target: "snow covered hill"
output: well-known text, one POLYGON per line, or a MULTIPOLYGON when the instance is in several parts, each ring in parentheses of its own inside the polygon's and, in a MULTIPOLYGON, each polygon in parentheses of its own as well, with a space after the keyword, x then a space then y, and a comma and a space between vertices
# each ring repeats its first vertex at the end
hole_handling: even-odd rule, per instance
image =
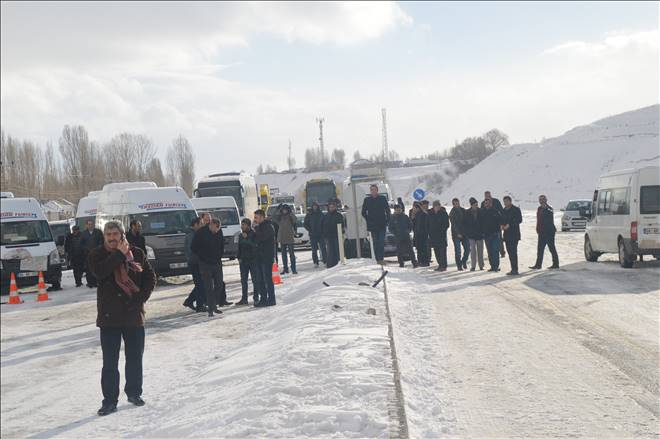
POLYGON ((459 197, 464 204, 471 195, 481 200, 485 190, 490 190, 498 198, 508 194, 524 207, 532 207, 537 204, 537 196, 542 193, 548 196, 551 204, 557 208, 564 207, 568 200, 575 198, 591 198, 600 175, 613 170, 642 166, 660 162, 660 148, 658 134, 659 104, 598 120, 590 124, 574 128, 562 135, 539 143, 514 145, 501 149, 459 177, 441 193, 441 201, 448 204, 453 197, 459 197))

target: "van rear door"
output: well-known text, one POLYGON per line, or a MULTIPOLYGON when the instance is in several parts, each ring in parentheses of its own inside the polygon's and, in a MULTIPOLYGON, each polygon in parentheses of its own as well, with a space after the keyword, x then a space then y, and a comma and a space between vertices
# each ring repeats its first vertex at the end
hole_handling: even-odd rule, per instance
POLYGON ((660 185, 641 185, 639 197, 639 217, 637 230, 638 232, 638 246, 641 251, 648 250, 660 250, 660 185))

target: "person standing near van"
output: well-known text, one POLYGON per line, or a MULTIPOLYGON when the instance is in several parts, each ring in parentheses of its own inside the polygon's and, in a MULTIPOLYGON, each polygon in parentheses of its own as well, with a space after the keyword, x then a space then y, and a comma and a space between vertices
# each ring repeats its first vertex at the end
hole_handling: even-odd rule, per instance
POLYGON ((206 300, 206 293, 202 279, 199 264, 199 259, 192 250, 192 243, 195 233, 203 226, 201 217, 195 217, 191 222, 190 229, 187 231, 185 239, 184 249, 187 260, 188 266, 190 268, 193 280, 194 286, 191 292, 183 304, 183 305, 192 309, 198 312, 202 312, 207 311, 205 304, 206 300))
POLYGON ((214 314, 220 314, 223 312, 218 308, 222 302, 222 291, 224 287, 221 266, 221 259, 223 252, 224 243, 220 231, 220 221, 214 218, 209 225, 200 228, 194 235, 191 246, 192 252, 198 257, 201 277, 206 291, 206 300, 208 315, 211 318, 214 314))
POLYGON ((371 234, 373 240, 374 256, 377 262, 381 264, 384 262, 384 250, 386 230, 391 214, 390 208, 386 198, 379 194, 379 189, 377 184, 370 185, 370 195, 365 198, 362 206, 361 215, 365 218, 367 225, 367 229, 371 234))
POLYGON ((241 222, 241 232, 239 235, 237 257, 239 264, 242 292, 242 298, 236 305, 248 305, 248 277, 251 277, 253 288, 253 303, 258 303, 258 287, 257 282, 258 278, 256 273, 257 267, 256 257, 257 249, 257 244, 255 240, 255 232, 252 230, 250 218, 243 218, 241 222))
POLYGON ((484 241, 484 237, 482 221, 482 215, 480 210, 478 201, 472 197, 469 199, 470 209, 465 212, 463 226, 463 230, 470 243, 471 265, 470 271, 475 271, 478 262, 480 270, 484 269, 483 249, 484 241))
POLYGON ((145 255, 139 247, 131 249, 124 235, 123 225, 116 221, 108 221, 103 228, 104 244, 91 250, 88 259, 88 268, 98 280, 97 299, 97 325, 100 329, 100 337, 103 359, 103 366, 101 374, 101 385, 104 399, 97 415, 103 416, 116 412, 119 393, 120 375, 118 369, 119 357, 122 337, 125 345, 125 366, 126 384, 124 388, 129 402, 137 406, 146 404, 142 398, 143 370, 142 363, 145 341, 144 323, 145 319, 144 304, 149 298, 155 286, 156 276, 145 255))
POLYGON ((82 286, 82 276, 84 272, 85 264, 85 250, 82 244, 82 236, 78 225, 74 225, 72 228, 72 232, 67 235, 65 239, 65 252, 66 252, 69 264, 72 268, 76 287, 82 286))
POLYGON ((274 227, 270 220, 266 219, 265 211, 259 209, 254 212, 254 238, 257 244, 257 251, 256 255, 257 263, 257 282, 259 289, 259 301, 253 305, 256 307, 264 307, 276 305, 274 284, 272 278, 272 268, 275 256, 275 243, 276 243, 274 227))
POLYGON ((146 242, 144 236, 141 234, 142 226, 141 222, 138 220, 132 220, 130 223, 130 229, 126 236, 128 241, 131 246, 140 248, 146 255, 146 242))
POLYGON ((323 236, 323 222, 325 214, 321 210, 319 205, 317 202, 313 202, 311 209, 304 218, 304 227, 309 233, 313 263, 315 267, 319 267, 319 262, 318 251, 320 250, 322 263, 326 264, 326 248, 323 236))
POLYGON ((323 222, 323 235, 327 248, 326 268, 331 268, 338 264, 340 255, 339 250, 339 245, 338 224, 342 224, 342 230, 344 230, 344 219, 341 213, 337 211, 337 200, 328 200, 328 211, 323 222))
POLYGON ((504 208, 502 212, 502 228, 504 240, 509 257, 511 269, 506 275, 518 275, 518 255, 517 251, 518 243, 521 239, 520 226, 523 220, 520 208, 513 205, 511 197, 507 195, 503 198, 504 204, 504 208))
POLYGON ((291 271, 293 274, 297 274, 296 267, 296 259, 294 249, 294 240, 297 229, 297 218, 286 203, 279 208, 277 213, 273 217, 274 222, 278 225, 277 238, 281 248, 282 254, 283 269, 281 274, 289 273, 288 258, 287 251, 291 259, 291 271))
POLYGON ((544 255, 545 248, 547 245, 552 257, 552 264, 548 269, 559 269, 559 260, 555 245, 555 239, 556 229, 554 223, 554 213, 553 209, 547 202, 547 197, 544 195, 539 195, 539 206, 536 213, 536 231, 538 236, 537 251, 537 256, 536 263, 529 269, 541 269, 544 255))
POLYGON ((420 267, 428 267, 430 263, 428 248, 428 237, 429 233, 428 228, 428 215, 421 203, 416 203, 413 208, 414 210, 414 219, 413 223, 414 235, 414 244, 417 250, 417 257, 420 267))
MULTIPOLYGON (((85 261, 88 261, 88 256, 92 250, 102 245, 104 239, 103 234, 100 230, 96 228, 93 220, 86 220, 86 230, 81 233, 81 244, 85 253, 85 261)), ((97 288, 97 279, 91 270, 87 266, 85 267, 87 286, 89 288, 97 288)))
POLYGON ((433 208, 428 215, 429 231, 429 239, 430 247, 433 249, 438 266, 435 271, 446 271, 447 267, 447 230, 449 227, 449 218, 445 208, 441 205, 440 201, 436 200, 433 203, 433 208))
POLYGON ((390 231, 394 236, 396 240, 397 258, 400 267, 404 267, 404 256, 408 255, 411 261, 413 268, 418 268, 418 263, 412 245, 410 234, 412 230, 412 223, 407 215, 403 211, 403 202, 395 204, 394 213, 391 217, 388 227, 390 231))
POLYGON ((470 244, 468 239, 463 231, 463 220, 466 213, 465 209, 461 207, 458 197, 452 200, 452 208, 449 214, 451 225, 451 234, 454 247, 455 259, 458 271, 463 271, 463 269, 467 269, 467 263, 470 252, 470 244))
POLYGON ((482 217, 482 224, 484 236, 490 267, 489 272, 498 272, 500 269, 500 249, 502 244, 500 238, 501 232, 502 218, 500 213, 493 204, 491 198, 487 198, 485 201, 485 207, 480 210, 482 217))

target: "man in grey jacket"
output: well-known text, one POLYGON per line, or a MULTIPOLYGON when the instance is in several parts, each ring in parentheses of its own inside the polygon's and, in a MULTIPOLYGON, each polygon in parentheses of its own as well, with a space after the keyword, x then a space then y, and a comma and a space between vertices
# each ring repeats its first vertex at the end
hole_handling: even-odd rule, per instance
POLYGON ((202 281, 198 258, 192 251, 191 246, 196 231, 203 225, 201 217, 194 217, 191 223, 190 228, 186 234, 185 241, 185 247, 184 249, 188 265, 191 271, 194 284, 194 287, 187 298, 184 302, 183 305, 192 309, 198 312, 203 312, 207 310, 205 305, 206 299, 205 290, 202 281))
POLYGON ((291 271, 293 274, 297 274, 296 267, 296 260, 294 250, 294 240, 297 230, 296 224, 297 220, 296 216, 286 203, 279 208, 277 212, 273 217, 273 221, 278 225, 277 240, 280 245, 282 253, 283 269, 281 274, 289 273, 287 250, 291 258, 291 271))

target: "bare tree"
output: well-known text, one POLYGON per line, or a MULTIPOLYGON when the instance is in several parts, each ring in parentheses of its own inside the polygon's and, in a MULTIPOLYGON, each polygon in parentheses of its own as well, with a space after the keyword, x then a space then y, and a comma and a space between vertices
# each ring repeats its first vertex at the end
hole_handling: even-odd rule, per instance
POLYGON ((359 150, 356 150, 353 155, 353 159, 354 161, 361 160, 362 158, 361 154, 359 150))
POLYGON ((497 129, 492 129, 486 133, 482 136, 486 142, 486 146, 494 151, 498 149, 499 147, 509 145, 509 136, 497 129))
POLYGON ((159 187, 168 185, 165 177, 163 172, 160 160, 155 156, 149 163, 146 168, 146 173, 144 178, 149 181, 155 182, 159 187))
POLYGON ((89 184, 92 179, 92 165, 94 156, 87 132, 84 126, 73 126, 65 125, 59 140, 59 148, 63 161, 63 167, 64 175, 78 193, 79 196, 84 196, 89 190, 89 184))
POLYGON ((180 186, 190 195, 192 194, 194 182, 194 169, 195 161, 193 152, 189 142, 184 136, 179 135, 173 142, 167 153, 167 165, 168 173, 176 185, 180 186))
POLYGON ((335 149, 332 151, 331 158, 331 162, 333 162, 338 169, 342 169, 345 167, 346 155, 345 151, 342 149, 335 149))

